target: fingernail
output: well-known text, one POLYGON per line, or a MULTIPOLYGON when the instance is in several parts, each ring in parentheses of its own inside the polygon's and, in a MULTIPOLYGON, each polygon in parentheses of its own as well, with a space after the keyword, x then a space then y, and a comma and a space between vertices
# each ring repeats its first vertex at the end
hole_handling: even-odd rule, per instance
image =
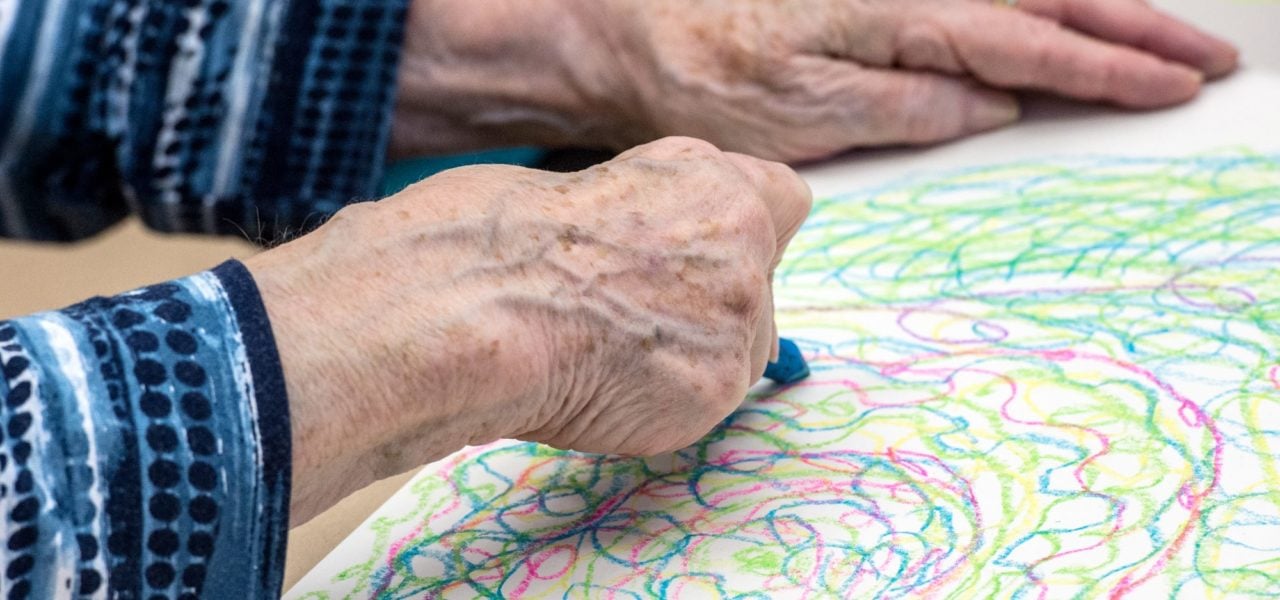
POLYGON ((1205 79, 1205 74, 1201 71, 1188 67, 1181 67, 1184 74, 1193 81, 1195 85, 1201 85, 1205 79))
POLYGON ((1182 101, 1195 96, 1205 81, 1205 74, 1198 70, 1193 68, 1180 65, 1173 65, 1176 67, 1180 77, 1184 80, 1179 86, 1176 101, 1182 101))
POLYGON ((1020 104, 1014 96, 1008 93, 992 90, 979 90, 977 98, 970 106, 969 123, 977 130, 996 128, 1017 121, 1020 117, 1020 104))
POLYGON ((1205 74, 1206 78, 1215 78, 1223 76, 1233 71, 1238 67, 1240 56, 1238 48, 1224 41, 1210 37, 1209 43, 1212 47, 1199 62, 1200 71, 1205 74))

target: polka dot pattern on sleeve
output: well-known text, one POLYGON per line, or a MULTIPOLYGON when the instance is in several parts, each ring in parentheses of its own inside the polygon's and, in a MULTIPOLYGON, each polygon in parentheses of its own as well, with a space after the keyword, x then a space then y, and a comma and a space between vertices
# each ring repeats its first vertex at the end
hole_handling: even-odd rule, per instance
POLYGON ((140 598, 259 597, 278 594, 287 521, 288 427, 278 363, 254 357, 275 355, 264 311, 244 267, 229 263, 217 271, 108 298, 96 298, 64 310, 0 324, 3 411, 0 417, 0 507, 6 520, 0 552, 10 598, 40 598, 72 594, 140 598), (75 556, 77 569, 67 572, 46 557, 75 556), (246 348, 246 341, 271 347, 246 348))

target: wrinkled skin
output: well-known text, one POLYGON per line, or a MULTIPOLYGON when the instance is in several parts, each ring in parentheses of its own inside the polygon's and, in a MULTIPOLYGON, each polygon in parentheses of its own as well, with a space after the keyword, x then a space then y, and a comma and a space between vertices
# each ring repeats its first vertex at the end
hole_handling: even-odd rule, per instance
POLYGON ((397 156, 517 143, 626 147, 670 134, 703 138, 724 149, 782 161, 806 161, 860 146, 931 143, 1006 125, 1020 115, 1012 90, 1035 90, 1134 108, 1156 108, 1186 101, 1196 94, 1204 79, 1225 75, 1237 66, 1234 48, 1156 11, 1141 0, 1021 0, 1016 8, 971 0, 513 0, 416 0, 411 8, 391 150, 397 156))
POLYGON ((247 261, 261 289, 277 338, 290 398, 294 430, 294 521, 300 522, 364 484, 440 457, 467 444, 515 437, 581 451, 645 456, 692 444, 737 407, 776 347, 771 288, 772 271, 810 209, 809 189, 787 166, 724 152, 698 140, 668 139, 631 150, 612 161, 576 174, 558 174, 504 166, 471 167, 442 173, 381 202, 347 207, 318 231, 247 261))

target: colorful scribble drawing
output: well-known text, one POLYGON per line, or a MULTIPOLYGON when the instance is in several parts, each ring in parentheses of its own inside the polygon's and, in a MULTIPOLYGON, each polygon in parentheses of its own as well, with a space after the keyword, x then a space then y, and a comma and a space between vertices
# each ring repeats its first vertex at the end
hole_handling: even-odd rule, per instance
POLYGON ((1280 157, 1236 151, 1184 158, 1087 158, 1000 165, 932 175, 820 201, 779 273, 779 326, 805 349, 815 375, 787 390, 757 388, 741 409, 699 444, 672 456, 643 460, 566 453, 528 444, 503 443, 459 453, 416 478, 408 492, 372 523, 373 546, 356 554, 320 591, 294 590, 300 597, 709 598, 917 598, 1274 597, 1280 594, 1280 157))

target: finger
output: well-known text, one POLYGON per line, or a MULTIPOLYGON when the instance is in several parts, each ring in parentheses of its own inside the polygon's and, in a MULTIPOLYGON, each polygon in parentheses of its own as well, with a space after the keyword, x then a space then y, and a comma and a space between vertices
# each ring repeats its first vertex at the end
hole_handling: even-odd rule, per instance
POLYGON ((1210 77, 1222 76, 1235 69, 1238 61, 1238 51, 1234 46, 1163 13, 1144 2, 1117 2, 1113 0, 1020 0, 1018 7, 1030 13, 1041 16, 1109 41, 1140 48, 1163 58, 1179 62, 1195 68, 1210 77))
POLYGON ((786 248, 806 219, 812 207, 812 192, 807 183, 791 168, 781 163, 766 161, 738 153, 724 153, 728 160, 744 173, 756 189, 769 210, 777 241, 774 257, 765 280, 764 299, 764 309, 757 324, 756 333, 752 346, 752 372, 756 379, 762 375, 767 363, 776 360, 778 356, 778 339, 773 300, 773 272, 785 252, 786 248))
POLYGON ((726 158, 745 175, 755 189, 768 210, 773 224, 777 243, 770 269, 777 265, 787 245, 806 219, 812 207, 812 193, 807 183, 791 168, 781 163, 767 161, 736 153, 725 153, 726 158))
POLYGON ((992 89, 975 81, 936 73, 870 68, 832 58, 808 56, 793 59, 793 70, 806 79, 823 83, 814 93, 827 108, 816 121, 821 127, 813 131, 798 131, 796 135, 819 140, 833 147, 842 148, 894 143, 925 144, 938 142, 1000 127, 1016 121, 1021 116, 1017 99, 1009 93, 992 89))
POLYGON ((986 83, 999 87, 1039 89, 1085 100, 1107 101, 1134 108, 1154 108, 1187 101, 1198 92, 1203 76, 1200 72, 1178 63, 1168 62, 1142 51, 1098 40, 1064 28, 1051 21, 1019 11, 987 4, 972 4, 966 10, 942 11, 932 15, 946 28, 951 43, 960 59, 974 76, 986 83))
POLYGON ((772 356, 777 345, 777 339, 774 324, 774 309, 771 286, 766 284, 761 291, 764 295, 763 309, 757 321, 751 344, 750 363, 751 378, 753 382, 762 376, 772 356))
MULTIPOLYGON (((770 336, 772 340, 769 362, 777 362, 780 355, 780 343, 776 318, 776 309, 770 319, 772 332, 770 336)), ((772 286, 773 277, 771 275, 770 280, 770 291, 769 293, 771 301, 773 297, 772 286)))

